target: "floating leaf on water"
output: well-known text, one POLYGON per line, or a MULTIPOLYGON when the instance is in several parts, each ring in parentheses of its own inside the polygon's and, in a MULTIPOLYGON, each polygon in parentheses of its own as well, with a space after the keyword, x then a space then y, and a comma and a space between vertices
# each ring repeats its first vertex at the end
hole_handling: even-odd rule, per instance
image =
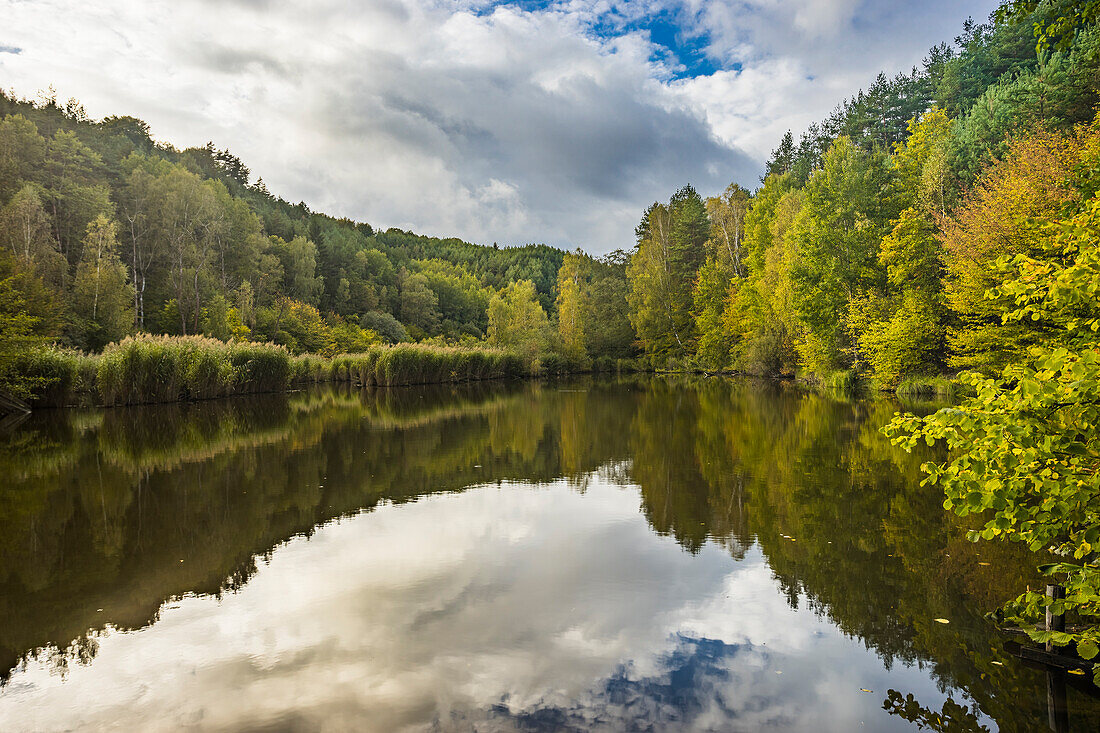
POLYGON ((1086 673, 1082 670, 1078 669, 1070 669, 1069 668, 1068 673, 1078 675, 1083 675, 1086 673))
POLYGON ((1002 662, 998 661, 992 661, 992 664, 1000 666, 1004 666, 1002 662))
POLYGON ((991 564, 987 562, 979 562, 978 564, 981 566, 988 566, 991 564))
POLYGON ((861 693, 862 692, 869 693, 873 692, 872 690, 865 688, 860 688, 861 693))
POLYGON ((943 618, 935 618, 937 619, 933 619, 938 623, 944 624, 948 624, 951 622, 947 619, 943 618))

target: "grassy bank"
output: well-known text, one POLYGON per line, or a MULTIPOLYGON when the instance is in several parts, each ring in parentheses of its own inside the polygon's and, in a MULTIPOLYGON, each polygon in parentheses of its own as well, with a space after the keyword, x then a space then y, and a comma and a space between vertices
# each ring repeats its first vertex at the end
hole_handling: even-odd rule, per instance
POLYGON ((34 350, 23 356, 18 368, 38 385, 31 403, 36 406, 121 405, 206 399, 241 394, 284 391, 295 385, 332 381, 384 386, 458 382, 532 375, 532 367, 516 354, 496 350, 414 345, 380 346, 363 353, 325 357, 314 355, 293 356, 279 345, 246 342, 227 343, 211 338, 138 335, 110 345, 99 355, 49 348, 34 350))
POLYGON ((512 353, 486 349, 472 349, 404 344, 386 347, 379 346, 362 353, 339 355, 330 359, 314 355, 302 355, 291 358, 291 380, 295 383, 308 383, 329 381, 382 386, 447 383, 511 377, 531 376, 532 370, 521 357, 512 353))
POLYGON ((941 398, 946 399, 956 396, 956 385, 950 377, 940 376, 915 376, 904 379, 895 390, 898 397, 909 399, 918 399, 941 398))

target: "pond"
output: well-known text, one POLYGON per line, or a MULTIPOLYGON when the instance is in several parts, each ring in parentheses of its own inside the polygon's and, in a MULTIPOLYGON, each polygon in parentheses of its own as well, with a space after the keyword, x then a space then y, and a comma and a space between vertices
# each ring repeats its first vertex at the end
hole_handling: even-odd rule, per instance
MULTIPOLYGON (((221 730, 738 731, 1047 730, 1047 676, 1003 650, 1006 638, 983 616, 1032 579, 1033 561, 1015 547, 965 541, 966 523, 944 511, 936 488, 920 487, 919 464, 931 456, 897 452, 877 431, 899 407, 888 401, 851 401, 767 382, 708 379, 610 378, 375 390, 333 389, 188 404, 105 410, 42 411, 0 436, 0 730, 221 730)), ((1067 730, 1100 730, 1100 701, 1069 683, 1067 730)))

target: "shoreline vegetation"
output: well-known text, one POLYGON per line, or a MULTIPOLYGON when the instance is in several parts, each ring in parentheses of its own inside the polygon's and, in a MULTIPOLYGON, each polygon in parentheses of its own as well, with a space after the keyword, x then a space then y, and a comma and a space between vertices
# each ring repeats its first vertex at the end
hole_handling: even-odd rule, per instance
POLYGON ((283 392, 318 383, 344 383, 365 387, 384 387, 461 383, 487 380, 536 378, 544 376, 609 373, 693 374, 708 377, 744 377, 795 381, 813 388, 853 396, 873 391, 892 392, 902 399, 952 398, 957 390, 949 377, 911 377, 894 390, 867 381, 854 371, 835 372, 820 376, 766 375, 734 370, 709 370, 693 367, 658 368, 634 359, 572 361, 552 352, 532 359, 503 349, 415 344, 375 345, 362 352, 326 356, 312 353, 292 354, 283 345, 257 342, 224 342, 211 337, 140 334, 106 346, 102 353, 87 353, 55 346, 31 348, 18 358, 16 367, 28 385, 27 408, 104 407, 209 400, 239 395, 283 392))
MULTIPOLYGON (((499 349, 413 344, 375 345, 360 353, 340 354, 330 357, 314 354, 293 354, 279 344, 248 342, 225 342, 209 337, 140 334, 107 346, 100 355, 53 347, 30 349, 19 359, 17 368, 31 386, 30 404, 34 407, 72 407, 133 405, 211 399, 236 395, 279 392, 321 382, 340 382, 366 386, 396 386, 455 383, 579 372, 579 367, 553 355, 528 360, 517 353, 499 349)), ((636 363, 629 360, 594 364, 583 371, 635 371, 636 363)))

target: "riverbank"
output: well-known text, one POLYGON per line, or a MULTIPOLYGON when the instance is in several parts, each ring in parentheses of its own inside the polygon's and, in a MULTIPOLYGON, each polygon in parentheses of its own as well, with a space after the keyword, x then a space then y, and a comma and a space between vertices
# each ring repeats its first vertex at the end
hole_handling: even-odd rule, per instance
MULTIPOLYGON (((201 400, 243 394, 280 392, 310 384, 332 382, 371 386, 396 386, 455 383, 506 378, 527 378, 551 374, 648 371, 642 360, 600 359, 578 365, 553 352, 533 359, 505 350, 416 344, 378 345, 363 352, 329 357, 313 354, 293 355, 282 345, 254 342, 227 342, 200 336, 170 336, 142 334, 108 345, 100 355, 49 347, 31 350, 20 359, 19 370, 32 384, 30 407, 111 406, 201 400)), ((906 378, 895 392, 900 398, 950 396, 954 388, 949 378, 906 378)), ((839 372, 819 377, 787 377, 820 387, 850 393, 868 386, 852 372, 839 372)), ((752 376, 743 372, 652 369, 657 374, 694 373, 709 376, 752 376)))
POLYGON ((99 355, 49 348, 28 352, 18 367, 32 383, 31 407, 132 405, 208 399, 233 395, 284 391, 307 383, 338 382, 384 386, 447 383, 532 376, 543 365, 533 364, 513 352, 484 348, 466 348, 403 344, 373 347, 366 352, 325 357, 311 354, 291 355, 284 347, 274 344, 247 342, 227 343, 212 338, 140 335, 110 345, 99 355))
POLYGON ((907 375, 896 384, 883 384, 855 370, 839 370, 822 374, 808 373, 792 373, 766 374, 740 370, 719 370, 696 367, 674 369, 654 367, 651 371, 656 374, 684 374, 727 377, 743 377, 781 381, 791 381, 813 389, 824 390, 850 396, 871 395, 876 394, 893 395, 902 400, 951 400, 959 394, 959 387, 953 375, 907 375))

